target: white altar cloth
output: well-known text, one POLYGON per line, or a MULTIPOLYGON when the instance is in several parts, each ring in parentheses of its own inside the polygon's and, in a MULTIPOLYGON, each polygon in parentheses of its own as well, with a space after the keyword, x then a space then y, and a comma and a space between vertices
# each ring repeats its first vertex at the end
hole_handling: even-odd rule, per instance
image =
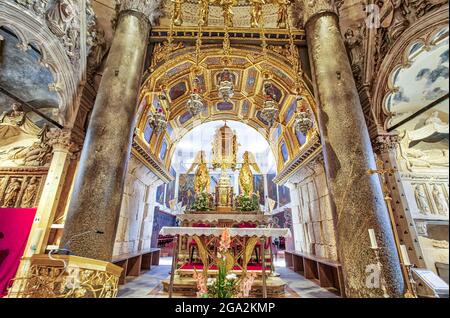
MULTIPOLYGON (((291 237, 291 233, 290 229, 286 228, 228 228, 231 237, 237 236, 246 237, 244 236, 253 237, 267 237, 274 236, 291 237)), ((195 227, 168 227, 164 226, 161 230, 159 234, 162 235, 185 235, 192 236, 196 235, 199 236, 203 235, 208 236, 213 236, 220 237, 224 229, 225 228, 217 228, 195 227)))

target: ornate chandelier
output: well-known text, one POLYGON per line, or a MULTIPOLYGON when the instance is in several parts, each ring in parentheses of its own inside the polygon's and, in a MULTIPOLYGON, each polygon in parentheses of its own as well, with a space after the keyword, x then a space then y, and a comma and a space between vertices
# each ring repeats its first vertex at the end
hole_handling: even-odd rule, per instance
POLYGON ((311 117, 312 117, 310 112, 308 108, 303 107, 303 106, 302 102, 303 98, 301 96, 297 98, 297 102, 299 103, 299 108, 298 106, 295 115, 294 128, 295 130, 300 132, 304 135, 306 136, 310 130, 314 127, 314 122, 311 117))
POLYGON ((193 116, 196 116, 203 112, 205 108, 204 104, 202 100, 199 75, 200 76, 202 72, 202 68, 200 66, 200 51, 202 40, 202 28, 205 23, 206 25, 207 18, 206 13, 207 15, 208 1, 206 0, 200 0, 199 4, 198 13, 199 17, 198 26, 195 55, 196 61, 195 66, 192 67, 192 71, 194 78, 192 84, 192 91, 188 100, 186 104, 189 111, 193 116))
POLYGON ((194 116, 196 116, 203 112, 205 108, 200 93, 199 81, 198 77, 196 77, 193 82, 193 89, 189 99, 187 101, 187 106, 190 113, 194 116))
POLYGON ((224 69, 219 75, 219 84, 218 91, 219 97, 223 99, 226 103, 227 102, 234 96, 234 89, 231 72, 227 69, 224 69))
POLYGON ((225 31, 223 43, 223 55, 222 62, 225 66, 224 70, 219 74, 218 87, 218 94, 220 98, 227 102, 234 96, 234 87, 232 74, 226 66, 232 63, 230 58, 231 50, 229 34, 228 28, 232 25, 232 10, 231 8, 235 1, 228 1, 223 3, 224 17, 224 21, 225 31))
POLYGON ((158 134, 162 133, 167 127, 167 122, 166 117, 161 107, 158 107, 154 113, 150 113, 149 117, 149 121, 150 125, 155 133, 158 134))
POLYGON ((275 95, 273 85, 270 81, 266 81, 263 88, 264 92, 264 98, 263 107, 261 111, 261 117, 267 122, 269 127, 272 127, 274 123, 279 121, 279 109, 278 104, 275 99, 275 95))

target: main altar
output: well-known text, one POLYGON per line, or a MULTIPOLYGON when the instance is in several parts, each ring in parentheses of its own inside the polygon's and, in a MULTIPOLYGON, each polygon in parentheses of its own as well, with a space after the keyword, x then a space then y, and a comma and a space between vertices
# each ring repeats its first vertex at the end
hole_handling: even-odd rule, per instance
POLYGON ((193 204, 177 217, 180 227, 163 227, 159 234, 165 236, 174 236, 172 268, 170 278, 162 282, 165 290, 171 298, 174 293, 192 297, 197 291, 197 276, 201 273, 202 277, 212 278, 218 275, 222 255, 220 250, 221 236, 226 230, 229 236, 229 250, 226 261, 229 272, 239 278, 245 277, 250 274, 255 278, 251 288, 250 296, 280 296, 284 294, 286 283, 275 273, 272 250, 272 237, 291 237, 290 229, 272 227, 270 214, 263 212, 260 206, 258 195, 253 192, 253 171, 261 172, 251 151, 243 151, 241 163, 237 160, 237 137, 233 130, 225 124, 216 131, 212 142, 211 161, 207 161, 206 151, 199 151, 188 173, 195 169, 195 179, 194 183, 195 197, 193 204), (220 169, 220 176, 214 190, 210 192, 210 181, 209 170, 220 169), (239 169, 239 194, 235 194, 229 173, 239 169))

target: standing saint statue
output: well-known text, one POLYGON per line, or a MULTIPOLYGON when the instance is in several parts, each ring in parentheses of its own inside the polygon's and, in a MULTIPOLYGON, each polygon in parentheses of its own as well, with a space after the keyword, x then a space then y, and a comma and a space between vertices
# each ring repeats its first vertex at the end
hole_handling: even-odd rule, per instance
POLYGON ((276 3, 278 3, 277 22, 277 27, 283 29, 287 28, 287 19, 289 18, 288 11, 288 5, 290 0, 275 0, 276 3))
POLYGON ((421 183, 415 187, 415 197, 418 209, 419 209, 419 213, 424 214, 428 214, 431 212, 429 206, 427 197, 425 192, 424 187, 421 183))
POLYGON ((433 188, 432 193, 434 202, 435 202, 439 214, 443 215, 447 215, 448 213, 448 203, 443 194, 442 191, 440 191, 437 185, 434 185, 433 188))
POLYGON ((250 25, 251 23, 251 27, 255 28, 260 27, 262 15, 262 7, 264 3, 265 5, 265 0, 251 0, 252 4, 251 18, 250 25))
POLYGON ((193 163, 187 172, 188 174, 197 167, 195 174, 194 185, 194 189, 195 193, 209 192, 210 186, 210 178, 206 162, 206 156, 205 151, 199 151, 193 163))
POLYGON ((29 208, 34 206, 34 203, 36 196, 38 188, 38 184, 37 180, 35 176, 33 176, 30 180, 27 186, 26 186, 22 200, 21 206, 29 208))
POLYGON ((243 155, 243 161, 239 175, 239 184, 242 191, 245 195, 249 196, 254 193, 253 180, 253 176, 252 167, 255 172, 260 173, 260 169, 256 162, 253 154, 249 151, 245 151, 243 155))
POLYGON ((3 205, 5 207, 14 207, 21 187, 21 182, 17 179, 13 179, 9 186, 7 188, 5 192, 5 195, 3 205))

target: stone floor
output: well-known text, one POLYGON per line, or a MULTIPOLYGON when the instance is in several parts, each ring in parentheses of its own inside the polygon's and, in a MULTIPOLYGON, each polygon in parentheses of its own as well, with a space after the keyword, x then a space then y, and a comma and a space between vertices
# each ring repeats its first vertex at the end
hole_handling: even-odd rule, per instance
MULTIPOLYGON (((171 258, 162 257, 160 261, 160 265, 152 267, 152 269, 144 273, 140 276, 136 278, 129 278, 126 284, 119 287, 118 298, 163 298, 168 297, 167 293, 163 291, 161 281, 169 277, 171 258)), ((285 297, 290 298, 334 298, 338 297, 336 294, 321 287, 311 280, 306 279, 302 276, 285 267, 284 258, 275 262, 276 272, 280 274, 280 278, 287 282, 286 293, 285 297)))

